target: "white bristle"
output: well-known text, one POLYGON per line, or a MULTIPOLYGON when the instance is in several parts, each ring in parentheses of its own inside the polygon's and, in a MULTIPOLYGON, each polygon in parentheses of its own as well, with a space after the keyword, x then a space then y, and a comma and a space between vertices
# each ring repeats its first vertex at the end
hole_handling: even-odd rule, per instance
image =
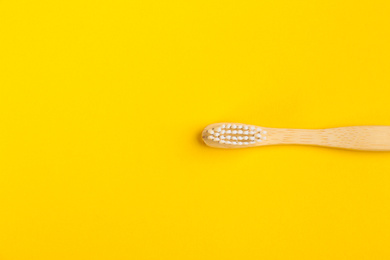
POLYGON ((268 142, 260 143, 267 139, 266 135, 268 133, 260 127, 242 124, 221 124, 223 125, 218 125, 214 127, 207 130, 206 138, 212 141, 218 142, 219 144, 234 145, 239 145, 243 146, 247 145, 254 146, 266 144, 268 142))

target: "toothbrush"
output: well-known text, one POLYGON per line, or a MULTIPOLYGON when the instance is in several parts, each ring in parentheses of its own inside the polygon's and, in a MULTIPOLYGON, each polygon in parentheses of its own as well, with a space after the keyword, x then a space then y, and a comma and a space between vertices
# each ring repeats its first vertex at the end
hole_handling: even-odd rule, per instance
POLYGON ((212 147, 229 149, 253 147, 271 145, 312 145, 355 150, 372 151, 390 151, 390 126, 355 126, 321 129, 294 129, 270 128, 238 123, 216 123, 207 126, 202 133, 202 138, 207 145, 212 147))

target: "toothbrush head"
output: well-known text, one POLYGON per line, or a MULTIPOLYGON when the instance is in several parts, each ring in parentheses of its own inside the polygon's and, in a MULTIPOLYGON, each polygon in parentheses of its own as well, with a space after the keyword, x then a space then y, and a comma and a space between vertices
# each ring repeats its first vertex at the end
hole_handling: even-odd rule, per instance
POLYGON ((266 140, 266 136, 267 132, 260 127, 257 126, 238 123, 218 123, 209 125, 203 130, 202 134, 202 138, 205 143, 209 146, 219 148, 242 148, 262 145, 262 143, 266 140))

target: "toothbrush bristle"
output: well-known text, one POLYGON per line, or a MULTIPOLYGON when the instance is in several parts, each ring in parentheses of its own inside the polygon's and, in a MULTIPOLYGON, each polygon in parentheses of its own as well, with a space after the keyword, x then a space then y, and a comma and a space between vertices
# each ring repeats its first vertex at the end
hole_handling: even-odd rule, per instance
POLYGON ((261 128, 252 125, 240 124, 224 123, 226 124, 215 124, 205 132, 203 138, 210 140, 209 145, 229 148, 230 147, 239 147, 252 146, 260 143, 267 139, 265 135, 268 133, 261 128))

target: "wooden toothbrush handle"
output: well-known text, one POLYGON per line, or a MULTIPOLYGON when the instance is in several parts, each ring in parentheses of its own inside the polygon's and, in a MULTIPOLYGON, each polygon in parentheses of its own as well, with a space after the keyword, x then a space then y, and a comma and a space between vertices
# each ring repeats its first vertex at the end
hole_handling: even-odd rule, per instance
POLYGON ((267 144, 290 144, 311 145, 331 147, 356 150, 377 151, 390 151, 390 126, 352 126, 348 127, 343 127, 323 129, 292 129, 272 128, 268 128, 267 144))

